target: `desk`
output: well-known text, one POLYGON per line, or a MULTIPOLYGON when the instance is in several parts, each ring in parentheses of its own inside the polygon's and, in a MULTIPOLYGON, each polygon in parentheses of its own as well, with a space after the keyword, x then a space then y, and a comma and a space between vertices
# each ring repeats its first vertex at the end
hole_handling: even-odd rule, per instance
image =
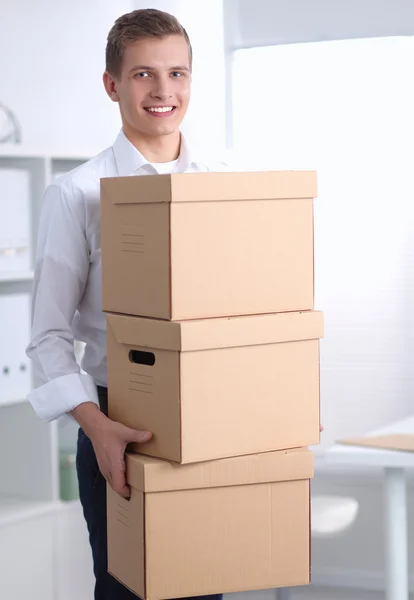
MULTIPOLYGON (((414 452, 376 449, 339 444, 335 444, 327 450, 324 458, 326 464, 330 464, 365 467, 382 467, 384 475, 384 481, 385 509, 384 513, 386 600, 409 600, 408 579, 407 505, 406 478, 406 471, 414 468, 414 452)), ((414 417, 410 417, 365 434, 364 438, 392 434, 405 434, 414 435, 414 417)))

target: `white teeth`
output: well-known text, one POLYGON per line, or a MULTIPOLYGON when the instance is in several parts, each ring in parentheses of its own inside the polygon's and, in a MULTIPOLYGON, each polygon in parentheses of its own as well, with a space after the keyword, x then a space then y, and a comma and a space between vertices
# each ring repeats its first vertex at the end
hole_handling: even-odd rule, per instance
POLYGON ((151 107, 146 109, 150 112, 156 112, 160 113, 171 112, 173 109, 173 107, 151 107))

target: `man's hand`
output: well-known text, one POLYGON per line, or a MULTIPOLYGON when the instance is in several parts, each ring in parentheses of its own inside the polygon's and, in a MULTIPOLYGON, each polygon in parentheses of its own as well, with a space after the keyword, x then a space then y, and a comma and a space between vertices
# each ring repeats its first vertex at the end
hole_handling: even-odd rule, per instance
POLYGON ((113 490, 126 498, 130 498, 130 488, 126 485, 125 470, 125 450, 128 443, 144 443, 150 440, 152 436, 150 432, 134 430, 108 418, 101 412, 97 406, 91 403, 84 403, 72 411, 73 415, 92 442, 100 471, 113 490))
POLYGON ((148 432, 131 429, 119 423, 106 418, 101 428, 96 431, 90 439, 93 445, 97 459, 98 465, 102 474, 114 491, 126 498, 130 498, 130 488, 127 486, 125 476, 125 453, 126 445, 131 442, 140 443, 145 443, 151 439, 151 434, 148 432))

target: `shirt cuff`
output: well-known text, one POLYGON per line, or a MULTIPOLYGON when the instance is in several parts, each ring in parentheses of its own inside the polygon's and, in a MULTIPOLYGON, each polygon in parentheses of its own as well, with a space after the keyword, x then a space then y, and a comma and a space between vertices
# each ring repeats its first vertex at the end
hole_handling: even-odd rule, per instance
POLYGON ((99 403, 96 384, 91 376, 83 373, 72 373, 52 380, 35 389, 28 395, 28 399, 37 415, 45 422, 50 422, 58 418, 71 411, 81 404, 87 402, 92 402, 99 406, 99 403))

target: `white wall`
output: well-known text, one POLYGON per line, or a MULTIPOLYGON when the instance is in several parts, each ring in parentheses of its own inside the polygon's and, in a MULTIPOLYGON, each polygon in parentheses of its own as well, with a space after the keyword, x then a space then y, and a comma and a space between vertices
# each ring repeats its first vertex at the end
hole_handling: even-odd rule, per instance
POLYGON ((225 0, 227 10, 237 14, 239 32, 233 32, 231 43, 233 47, 250 47, 309 41, 316 41, 365 37, 376 37, 394 35, 409 35, 414 33, 414 3, 410 0, 249 0, 225 0))
POLYGON ((131 0, 86 0, 54 0, 16 0, 12 2, 2 2, 0 21, 0 46, 1 76, 0 101, 9 106, 16 114, 22 126, 24 146, 44 152, 69 152, 89 155, 97 152, 111 144, 120 127, 118 107, 109 100, 102 85, 106 36, 115 19, 121 14, 131 10, 131 0))
POLYGON ((227 146, 231 149, 233 138, 231 117, 233 97, 231 82, 231 52, 237 49, 305 42, 371 37, 414 35, 414 3, 410 0, 228 0, 224 0, 227 91, 226 122, 227 146))

